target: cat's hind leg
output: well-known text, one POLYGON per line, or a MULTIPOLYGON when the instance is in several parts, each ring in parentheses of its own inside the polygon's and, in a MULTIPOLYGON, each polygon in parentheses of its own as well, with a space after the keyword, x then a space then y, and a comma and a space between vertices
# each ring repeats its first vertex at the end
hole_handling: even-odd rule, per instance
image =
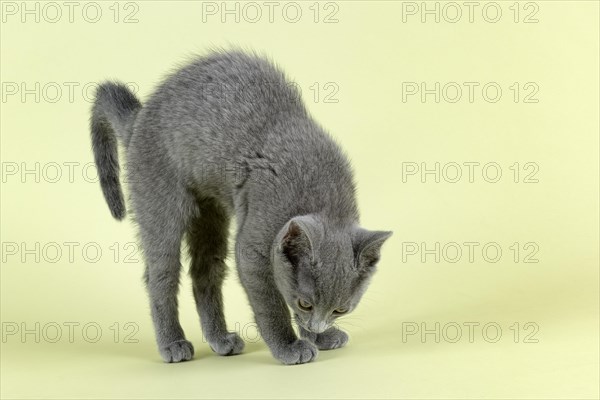
POLYGON ((200 317, 203 334, 214 352, 221 355, 233 355, 241 353, 244 347, 244 343, 237 333, 227 331, 223 308, 222 286, 226 273, 227 244, 228 240, 230 218, 225 209, 213 198, 196 198, 199 209, 198 215, 191 219, 187 232, 187 240, 192 260, 190 271, 193 284, 193 291, 198 313, 200 317))
POLYGON ((181 267, 180 258, 181 243, 186 224, 193 210, 193 198, 176 180, 166 176, 166 169, 158 171, 151 165, 145 163, 145 168, 136 169, 131 185, 136 221, 139 225, 140 237, 146 266, 145 279, 150 301, 151 313, 160 354, 165 362, 179 362, 189 360, 193 357, 194 351, 192 344, 186 339, 178 318, 178 303, 177 299, 181 267))

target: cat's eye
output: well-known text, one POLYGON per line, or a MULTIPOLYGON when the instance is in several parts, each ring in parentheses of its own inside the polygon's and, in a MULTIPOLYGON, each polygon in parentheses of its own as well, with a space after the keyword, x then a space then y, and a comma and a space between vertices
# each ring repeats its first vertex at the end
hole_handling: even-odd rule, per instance
POLYGON ((337 308, 339 309, 335 309, 333 313, 336 315, 340 315, 345 314, 349 311, 348 310, 347 308, 337 308))
POLYGON ((298 305, 300 309, 304 311, 308 311, 312 310, 312 305, 304 300, 303 299, 299 299, 298 301, 298 305))

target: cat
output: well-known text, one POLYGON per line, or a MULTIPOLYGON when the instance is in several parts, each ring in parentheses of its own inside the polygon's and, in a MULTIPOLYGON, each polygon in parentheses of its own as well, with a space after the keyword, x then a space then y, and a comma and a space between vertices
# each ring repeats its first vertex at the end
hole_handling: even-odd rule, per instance
POLYGON ((358 226, 359 215, 355 198, 355 184, 349 161, 338 145, 308 113, 297 89, 271 60, 255 53, 238 50, 218 50, 196 58, 167 77, 143 106, 130 89, 122 83, 107 81, 98 86, 90 120, 92 145, 102 190, 113 216, 119 220, 124 219, 126 208, 119 179, 118 138, 126 154, 128 183, 135 220, 138 226, 146 267, 144 275, 159 352, 166 363, 191 360, 195 352, 179 323, 177 298, 181 266, 180 249, 184 237, 191 255, 190 275, 203 333, 213 351, 221 355, 234 355, 242 352, 245 344, 238 334, 228 331, 225 322, 221 287, 225 276, 230 221, 235 217, 237 227, 235 253, 238 274, 249 299, 259 331, 274 357, 285 364, 301 364, 314 360, 319 351, 343 347, 348 341, 348 335, 333 325, 337 318, 353 311, 367 287, 379 261, 381 246, 393 232, 368 230, 358 226), (293 328, 292 313, 298 327, 299 339, 293 328))

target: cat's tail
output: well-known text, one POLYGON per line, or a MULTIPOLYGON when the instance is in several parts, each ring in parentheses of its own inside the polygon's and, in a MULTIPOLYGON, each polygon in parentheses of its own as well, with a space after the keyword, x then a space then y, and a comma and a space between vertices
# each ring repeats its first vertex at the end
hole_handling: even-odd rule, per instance
POLYGON ((122 144, 127 146, 133 130, 133 124, 142 105, 131 90, 123 84, 114 82, 104 82, 97 89, 90 122, 93 151, 103 194, 115 219, 122 220, 126 213, 126 209, 119 177, 118 143, 117 138, 121 140, 122 144))

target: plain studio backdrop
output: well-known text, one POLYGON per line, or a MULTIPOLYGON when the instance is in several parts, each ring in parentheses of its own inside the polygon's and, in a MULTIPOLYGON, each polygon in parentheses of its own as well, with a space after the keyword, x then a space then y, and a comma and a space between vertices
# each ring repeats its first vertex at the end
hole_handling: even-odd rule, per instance
POLYGON ((204 2, 187 1, 1 2, 2 6, 1 49, 2 264, 1 271, 1 394, 3 398, 316 398, 598 398, 598 1, 399 2, 388 1, 204 2), (174 365, 163 364, 156 349, 142 276, 143 266, 132 221, 113 221, 103 199, 92 162, 88 120, 95 83, 108 78, 129 82, 143 102, 165 74, 194 54, 205 54, 210 48, 233 45, 262 52, 276 61, 297 84, 311 113, 336 138, 349 155, 355 168, 362 222, 367 228, 393 230, 396 234, 385 244, 378 274, 357 311, 339 323, 352 337, 347 348, 321 353, 315 363, 292 367, 280 366, 257 335, 248 302, 236 276, 232 257, 225 291, 227 323, 245 338, 247 346, 243 356, 216 357, 202 338, 187 275, 182 280, 180 296, 181 323, 197 351, 193 361, 174 365))

